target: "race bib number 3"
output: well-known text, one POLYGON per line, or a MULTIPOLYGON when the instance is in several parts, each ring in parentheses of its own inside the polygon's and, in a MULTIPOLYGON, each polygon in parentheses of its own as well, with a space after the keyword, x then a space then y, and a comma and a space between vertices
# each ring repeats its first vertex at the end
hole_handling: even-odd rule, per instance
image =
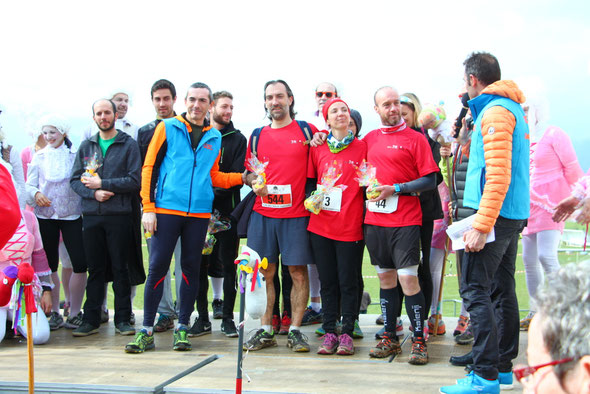
POLYGON ((383 213, 387 214, 395 212, 397 210, 398 200, 398 195, 394 194, 386 199, 375 202, 368 202, 367 209, 372 212, 379 213, 383 213))
POLYGON ((267 185, 268 195, 262 198, 262 206, 269 208, 287 208, 292 206, 292 202, 291 185, 267 185))
MULTIPOLYGON (((325 195, 323 202, 322 209, 328 211, 341 212, 342 196, 342 191, 339 187, 331 191, 330 193, 325 195)), ((318 190, 322 190, 324 188, 320 185, 318 185, 318 190)))

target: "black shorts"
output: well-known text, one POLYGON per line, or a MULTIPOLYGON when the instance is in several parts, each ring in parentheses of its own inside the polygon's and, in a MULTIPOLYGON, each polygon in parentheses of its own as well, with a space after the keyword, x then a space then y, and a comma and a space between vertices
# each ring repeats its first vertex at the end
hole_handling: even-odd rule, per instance
POLYGON ((381 268, 392 269, 399 269, 414 266, 419 264, 420 252, 419 248, 420 232, 420 226, 416 225, 401 227, 384 227, 372 225, 365 225, 364 230, 365 241, 370 257, 372 265, 376 265, 381 268))

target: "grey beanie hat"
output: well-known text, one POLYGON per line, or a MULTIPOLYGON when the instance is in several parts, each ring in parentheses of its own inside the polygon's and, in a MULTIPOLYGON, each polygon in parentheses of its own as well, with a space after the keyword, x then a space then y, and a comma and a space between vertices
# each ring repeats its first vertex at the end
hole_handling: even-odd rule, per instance
POLYGON ((362 119, 361 115, 358 111, 354 109, 350 109, 350 115, 353 120, 354 121, 357 128, 357 135, 360 133, 362 125, 362 119))

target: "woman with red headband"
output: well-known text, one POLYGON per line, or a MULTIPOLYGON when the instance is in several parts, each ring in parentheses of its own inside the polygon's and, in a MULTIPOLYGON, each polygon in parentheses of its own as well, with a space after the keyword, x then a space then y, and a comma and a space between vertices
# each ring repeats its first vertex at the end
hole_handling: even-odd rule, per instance
POLYGON ((353 132, 349 130, 350 112, 348 105, 339 98, 332 98, 325 103, 322 112, 330 131, 325 144, 311 150, 309 158, 308 173, 308 184, 324 185, 329 177, 336 178, 335 185, 323 194, 323 201, 319 213, 311 215, 308 228, 312 250, 320 276, 323 317, 323 328, 326 332, 317 354, 330 354, 349 355, 354 354, 352 334, 358 309, 358 274, 364 248, 362 227, 363 219, 363 193, 356 180, 356 168, 366 157, 367 149, 365 143, 356 138, 353 132), (336 324, 340 316, 342 320, 341 334, 337 337, 336 324), (335 169, 342 175, 338 178, 329 173, 335 169))

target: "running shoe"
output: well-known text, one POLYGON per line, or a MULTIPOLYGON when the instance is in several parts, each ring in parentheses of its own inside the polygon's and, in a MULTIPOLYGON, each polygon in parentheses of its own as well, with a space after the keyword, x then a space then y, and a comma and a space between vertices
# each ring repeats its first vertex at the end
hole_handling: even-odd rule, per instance
POLYGON ((211 322, 209 321, 205 321, 199 317, 195 321, 193 325, 188 331, 188 336, 191 337, 196 337, 208 334, 211 334, 212 331, 211 326, 211 322))
MULTIPOLYGON (((437 315, 439 316, 439 320, 438 329, 436 333, 436 335, 445 335, 446 333, 446 327, 441 315, 437 315)), ((428 326, 429 332, 434 332, 434 327, 436 323, 436 315, 431 315, 428 321, 428 326)))
POLYGON ((287 335, 292 322, 287 311, 283 311, 282 320, 281 318, 280 326, 278 330, 278 334, 281 335, 287 335))
POLYGON ((528 331, 531 321, 534 315, 534 312, 530 311, 527 315, 526 317, 521 320, 520 321, 520 331, 528 331))
POLYGON ((338 337, 333 333, 328 333, 323 336, 323 340, 322 344, 318 348, 317 354, 330 355, 336 353, 339 343, 338 337))
POLYGON ((65 325, 63 317, 57 312, 52 311, 50 314, 48 321, 49 327, 51 331, 56 330, 64 326, 65 325))
POLYGON ((290 330, 288 336, 287 343, 287 347, 291 348, 294 352, 310 352, 310 347, 308 343, 308 338, 298 330, 290 330))
POLYGON ((212 302, 213 315, 213 319, 222 319, 223 315, 223 300, 219 299, 214 299, 212 302))
POLYGON ((353 355, 355 352, 352 338, 347 334, 341 334, 338 338, 339 344, 336 353, 338 355, 353 355))
POLYGON ((315 330, 315 334, 320 337, 326 334, 326 332, 323 327, 323 325, 319 327, 315 330))
POLYGON ((115 325, 115 331, 120 334, 125 336, 130 335, 134 335, 136 331, 134 327, 127 322, 121 322, 115 325))
POLYGON ((187 338, 188 334, 185 326, 182 326, 174 331, 173 340, 173 350, 180 351, 190 351, 193 347, 187 338))
POLYGON ((141 329, 135 336, 134 340, 125 346, 125 352, 130 353, 142 353, 148 350, 152 350, 155 348, 154 335, 149 335, 145 329, 141 329))
POLYGON ((109 318, 109 313, 108 309, 104 310, 101 309, 101 324, 106 323, 108 322, 109 318))
POLYGON ((511 371, 507 372, 499 372, 498 377, 499 382, 501 391, 502 390, 511 390, 514 388, 513 379, 513 373, 514 372, 511 371))
POLYGON ((359 320, 357 318, 354 323, 354 329, 353 327, 352 337, 355 339, 360 339, 364 338, 364 335, 361 329, 359 324, 359 320))
POLYGON ((164 332, 170 329, 174 329, 174 320, 164 314, 160 314, 158 319, 156 323, 153 328, 154 332, 164 332))
POLYGON ((413 341, 411 351, 409 357, 408 362, 413 365, 424 365, 428 363, 428 358, 427 347, 424 338, 414 338, 413 341))
POLYGON ((279 332, 280 328, 281 321, 279 315, 273 315, 271 323, 271 325, 273 329, 273 335, 279 332))
POLYGON ((484 393, 495 394, 500 394, 500 385, 498 380, 487 380, 477 375, 472 371, 466 376, 466 378, 458 380, 456 385, 440 387, 439 393, 452 394, 484 393))
POLYGON ((396 321, 396 334, 398 337, 402 337, 404 336, 404 332, 402 319, 398 317, 396 321))
POLYGON ((224 334, 228 337, 233 337, 231 338, 237 337, 239 336, 234 321, 231 319, 223 319, 221 323, 221 332, 224 334))
POLYGON ((458 320, 457 325, 453 333, 453 336, 457 336, 463 333, 467 327, 469 320, 469 318, 465 316, 461 315, 460 316, 458 320))
POLYGON ((370 349, 369 356, 373 358, 384 358, 394 354, 401 354, 402 350, 399 342, 396 335, 393 333, 388 332, 384 332, 381 337, 380 341, 374 348, 370 349))
POLYGON ((317 324, 321 324, 323 321, 323 314, 321 311, 317 312, 313 310, 311 306, 308 306, 304 313, 301 325, 303 326, 317 324))
POLYGON ((80 326, 72 331, 72 335, 76 337, 83 337, 98 333, 100 328, 92 326, 90 323, 84 322, 80 326))
POLYGON ((65 327, 67 328, 74 329, 79 327, 83 322, 83 313, 80 311, 77 315, 68 317, 65 322, 65 327))
POLYGON ((375 339, 382 339, 382 337, 385 332, 385 326, 380 329, 380 330, 375 333, 375 339))
POLYGON ((63 315, 64 317, 68 317, 70 313, 70 303, 64 301, 63 304, 60 304, 60 309, 63 309, 63 315))
POLYGON ((253 335, 243 344, 243 350, 256 351, 264 348, 269 347, 277 346, 277 344, 274 334, 269 333, 261 328, 253 335))
POLYGON ((460 345, 468 345, 472 343, 473 343, 474 339, 474 335, 473 335, 471 326, 471 322, 470 322, 464 332, 454 338, 456 343, 460 345))
POLYGON ((376 320, 376 324, 379 325, 384 325, 385 318, 384 314, 382 314, 378 316, 376 320))

